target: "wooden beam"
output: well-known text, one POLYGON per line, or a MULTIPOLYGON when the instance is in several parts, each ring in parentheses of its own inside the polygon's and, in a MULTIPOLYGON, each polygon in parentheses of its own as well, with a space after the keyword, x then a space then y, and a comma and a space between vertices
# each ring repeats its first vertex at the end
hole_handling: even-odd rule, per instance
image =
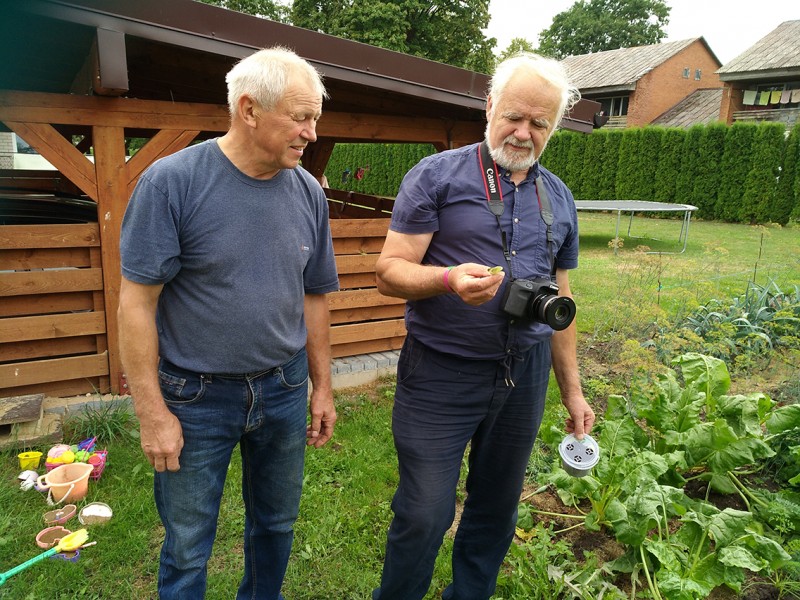
POLYGON ((188 146, 200 132, 196 130, 161 130, 154 136, 127 161, 127 194, 129 198, 141 174, 147 167, 158 159, 171 154, 188 146))
MULTIPOLYGON (((0 90, 0 121, 93 126, 119 126, 129 128, 162 130, 167 129, 192 130, 207 132, 225 132, 229 126, 229 114, 226 106, 196 103, 177 103, 161 101, 0 90)), ((324 112, 317 126, 317 135, 321 138, 330 138, 336 141, 434 143, 443 144, 448 147, 462 145, 482 140, 486 123, 420 118, 332 112, 324 112)))
POLYGON ((226 106, 196 103, 178 103, 159 101, 91 96, 83 96, 0 90, 0 121, 93 126, 113 126, 142 129, 173 129, 224 132, 229 127, 229 114, 226 106))
POLYGON ((318 138, 318 140, 306 147, 303 156, 303 167, 319 180, 324 174, 325 169, 328 163, 335 145, 335 141, 326 139, 318 138))
POLYGON ((93 134, 98 186, 98 210, 102 248, 102 267, 104 279, 104 299, 109 365, 109 371, 112 393, 119 393, 118 385, 122 371, 119 347, 117 313, 121 274, 119 245, 121 225, 128 199, 128 186, 129 176, 125 160, 124 131, 122 127, 97 126, 93 128, 93 134))
POLYGON ((92 163, 50 125, 45 123, 29 123, 9 121, 5 121, 5 124, 34 148, 47 160, 72 181, 92 199, 97 200, 97 188, 92 163))

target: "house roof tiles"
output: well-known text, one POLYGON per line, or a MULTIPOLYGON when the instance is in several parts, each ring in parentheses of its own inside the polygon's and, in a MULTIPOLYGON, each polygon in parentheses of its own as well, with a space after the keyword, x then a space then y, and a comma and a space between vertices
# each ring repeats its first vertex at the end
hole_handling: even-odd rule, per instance
POLYGON ((567 57, 562 62, 566 67, 574 84, 584 93, 600 88, 634 89, 637 81, 658 66, 700 38, 693 38, 684 40, 651 45, 619 49, 567 57))
POLYGON ((744 73, 759 71, 782 70, 788 69, 795 70, 800 69, 800 20, 785 21, 771 32, 742 53, 724 65, 716 72, 721 75, 744 73))
POLYGON ((687 128, 697 124, 707 124, 719 121, 720 115, 721 101, 723 90, 722 88, 696 90, 677 104, 663 113, 651 122, 652 125, 687 128))

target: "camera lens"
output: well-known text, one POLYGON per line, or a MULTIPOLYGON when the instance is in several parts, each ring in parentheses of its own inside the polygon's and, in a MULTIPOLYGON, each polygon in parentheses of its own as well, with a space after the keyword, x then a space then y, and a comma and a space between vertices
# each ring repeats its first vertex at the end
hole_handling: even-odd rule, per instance
POLYGON ((571 324, 576 314, 576 307, 574 302, 571 298, 563 296, 540 296, 534 304, 534 318, 539 321, 545 323, 555 330, 558 331, 565 329, 571 324))

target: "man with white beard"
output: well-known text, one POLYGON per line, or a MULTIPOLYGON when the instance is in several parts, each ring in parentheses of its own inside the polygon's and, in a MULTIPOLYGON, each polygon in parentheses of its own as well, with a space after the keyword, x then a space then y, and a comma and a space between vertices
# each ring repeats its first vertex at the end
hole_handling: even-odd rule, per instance
POLYGON ((571 297, 568 270, 577 267, 578 247, 577 215, 571 193, 560 179, 539 165, 538 159, 563 116, 580 97, 559 63, 530 53, 509 58, 497 67, 487 98, 485 142, 429 156, 411 169, 403 180, 393 211, 389 234, 377 264, 377 286, 383 294, 407 299, 406 326, 408 334, 399 358, 392 426, 399 464, 399 484, 392 503, 394 517, 389 529, 381 584, 373 593, 373 600, 420 600, 427 594, 442 537, 454 521, 457 485, 464 452, 469 445, 468 494, 453 546, 452 581, 441 596, 445 600, 487 600, 494 592, 498 571, 514 536, 518 503, 529 458, 542 418, 550 369, 554 370, 567 413, 566 429, 580 439, 591 430, 595 417, 582 392, 576 354, 575 306, 571 297))

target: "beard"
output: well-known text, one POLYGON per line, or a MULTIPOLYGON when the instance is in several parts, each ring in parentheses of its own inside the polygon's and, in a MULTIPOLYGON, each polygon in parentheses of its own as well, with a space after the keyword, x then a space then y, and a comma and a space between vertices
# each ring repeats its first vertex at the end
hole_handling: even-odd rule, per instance
POLYGON ((534 145, 531 140, 523 141, 518 139, 512 135, 507 136, 498 148, 493 148, 489 141, 489 127, 487 125, 485 138, 489 147, 491 156, 498 165, 512 172, 518 172, 522 171, 526 172, 536 163, 537 157, 534 145), (527 155, 523 155, 505 148, 505 144, 512 144, 517 147, 523 147, 531 150, 527 155))

